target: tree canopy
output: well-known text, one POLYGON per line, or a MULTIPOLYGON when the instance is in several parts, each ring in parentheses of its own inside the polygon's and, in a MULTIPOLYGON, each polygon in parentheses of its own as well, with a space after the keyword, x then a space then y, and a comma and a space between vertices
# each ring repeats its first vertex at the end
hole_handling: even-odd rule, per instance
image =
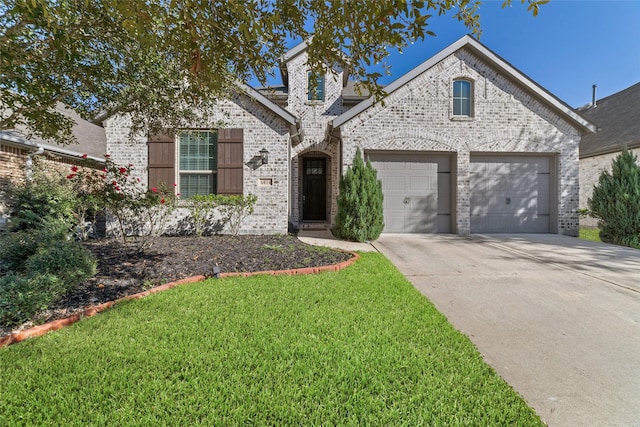
MULTIPOLYGON (((401 49, 413 42, 434 34, 428 30, 429 20, 435 15, 452 15, 478 36, 481 32, 478 0, 269 0, 126 0, 4 0, 0 7, 0 130, 16 129, 61 143, 73 139, 71 132, 73 122, 55 107, 64 104, 90 121, 116 112, 131 115, 134 132, 146 132, 183 126, 211 110, 217 100, 227 95, 232 84, 255 76, 264 83, 276 67, 289 39, 308 40, 309 66, 320 72, 326 63, 347 62, 351 76, 380 99, 385 93, 376 83, 382 74, 370 71, 370 64, 378 63, 388 70, 387 57, 389 49, 401 49)), ((520 0, 536 16, 540 6, 550 0, 520 0)), ((503 7, 511 5, 512 0, 504 0, 503 7)))

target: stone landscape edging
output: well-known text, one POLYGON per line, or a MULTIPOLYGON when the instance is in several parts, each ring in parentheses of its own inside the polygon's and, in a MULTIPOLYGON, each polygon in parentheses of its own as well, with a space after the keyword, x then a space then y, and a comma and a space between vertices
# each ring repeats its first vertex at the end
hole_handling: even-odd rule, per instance
MULTIPOLYGON (((87 308, 81 312, 72 315, 68 317, 56 320, 21 331, 16 332, 0 338, 0 348, 20 342, 27 339, 41 336, 49 332, 57 330, 70 325, 84 318, 91 317, 111 307, 120 302, 135 299, 139 299, 155 293, 161 292, 181 285, 199 282, 205 280, 207 277, 203 275, 198 275, 182 279, 158 286, 142 292, 130 295, 87 308)), ((361 257, 357 252, 344 251, 352 255, 350 259, 337 264, 314 267, 310 267, 294 269, 251 272, 237 272, 221 273, 219 278, 236 277, 248 277, 258 275, 300 275, 317 274, 325 272, 337 272, 351 265, 361 257)))

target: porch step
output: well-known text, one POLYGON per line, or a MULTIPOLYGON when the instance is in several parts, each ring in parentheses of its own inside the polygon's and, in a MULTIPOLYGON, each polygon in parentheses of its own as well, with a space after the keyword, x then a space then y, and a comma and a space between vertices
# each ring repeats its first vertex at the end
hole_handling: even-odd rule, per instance
POLYGON ((305 223, 301 223, 299 229, 304 230, 319 230, 325 231, 323 230, 328 230, 331 228, 330 224, 322 222, 315 223, 311 222, 303 222, 305 223))

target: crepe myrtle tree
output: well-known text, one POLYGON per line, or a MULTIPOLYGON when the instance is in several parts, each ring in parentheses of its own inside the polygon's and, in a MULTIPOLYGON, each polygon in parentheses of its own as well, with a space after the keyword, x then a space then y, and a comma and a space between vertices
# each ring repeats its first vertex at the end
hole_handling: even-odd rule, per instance
MULTIPOLYGON (((351 76, 380 100, 385 92, 376 84, 382 74, 368 69, 371 64, 380 64, 387 74, 390 66, 386 61, 389 50, 402 49, 410 43, 435 34, 427 29, 432 15, 451 15, 479 37, 481 33, 479 9, 480 0, 352 0, 348 1, 282 0, 169 1, 165 0, 4 0, 0 5, 0 130, 16 129, 61 143, 72 141, 73 120, 59 111, 62 104, 87 119, 98 122, 112 113, 128 114, 132 120, 132 132, 154 133, 163 128, 176 129, 208 116, 218 99, 227 96, 233 83, 256 76, 263 83, 271 76, 289 40, 308 40, 309 66, 314 72, 324 72, 325 64, 342 63, 350 69, 351 76)), ((535 17, 546 0, 515 0, 525 5, 535 17)), ((513 0, 504 0, 503 7, 510 6, 513 0)))

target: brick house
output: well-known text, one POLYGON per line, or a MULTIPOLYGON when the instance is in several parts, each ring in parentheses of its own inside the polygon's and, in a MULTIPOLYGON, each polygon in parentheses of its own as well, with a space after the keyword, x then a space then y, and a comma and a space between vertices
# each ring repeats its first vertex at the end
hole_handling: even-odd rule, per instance
POLYGON ((49 143, 38 138, 26 138, 24 133, 18 130, 6 131, 0 131, 0 230, 5 228, 10 213, 5 190, 11 185, 24 181, 29 173, 29 165, 36 161, 44 162, 47 168, 59 169, 63 173, 68 171, 71 166, 81 164, 84 155, 89 159, 99 164, 104 162, 104 156, 106 148, 106 135, 102 127, 85 120, 71 110, 59 106, 58 111, 73 119, 75 123, 72 131, 78 143, 63 146, 49 143))
POLYGON ((373 162, 383 183, 385 232, 439 232, 463 234, 487 232, 537 232, 576 235, 578 228, 578 148, 582 136, 596 130, 592 124, 473 38, 465 36, 385 88, 388 95, 382 105, 357 94, 343 64, 332 64, 333 72, 318 76, 307 70, 307 45, 302 43, 283 56, 281 65, 282 85, 258 90, 242 84, 228 100, 220 101, 218 112, 205 123, 197 123, 178 135, 128 138, 129 124, 125 116, 115 116, 104 121, 108 151, 117 163, 143 165, 141 178, 146 184, 176 183, 184 198, 196 193, 255 194, 258 198, 255 213, 243 223, 241 233, 285 233, 290 228, 331 228, 336 212, 339 179, 352 162, 357 146, 373 162), (267 153, 267 162, 263 162, 261 153, 267 153))
MULTIPOLYGON (((588 208, 588 201, 592 196, 594 186, 598 181, 600 175, 603 170, 611 170, 612 161, 620 154, 625 147, 640 156, 640 82, 632 86, 579 109, 578 112, 598 127, 598 132, 586 135, 582 138, 580 145, 580 208, 588 208)), ((588 217, 581 219, 581 225, 589 227, 597 227, 597 220, 588 217)))

